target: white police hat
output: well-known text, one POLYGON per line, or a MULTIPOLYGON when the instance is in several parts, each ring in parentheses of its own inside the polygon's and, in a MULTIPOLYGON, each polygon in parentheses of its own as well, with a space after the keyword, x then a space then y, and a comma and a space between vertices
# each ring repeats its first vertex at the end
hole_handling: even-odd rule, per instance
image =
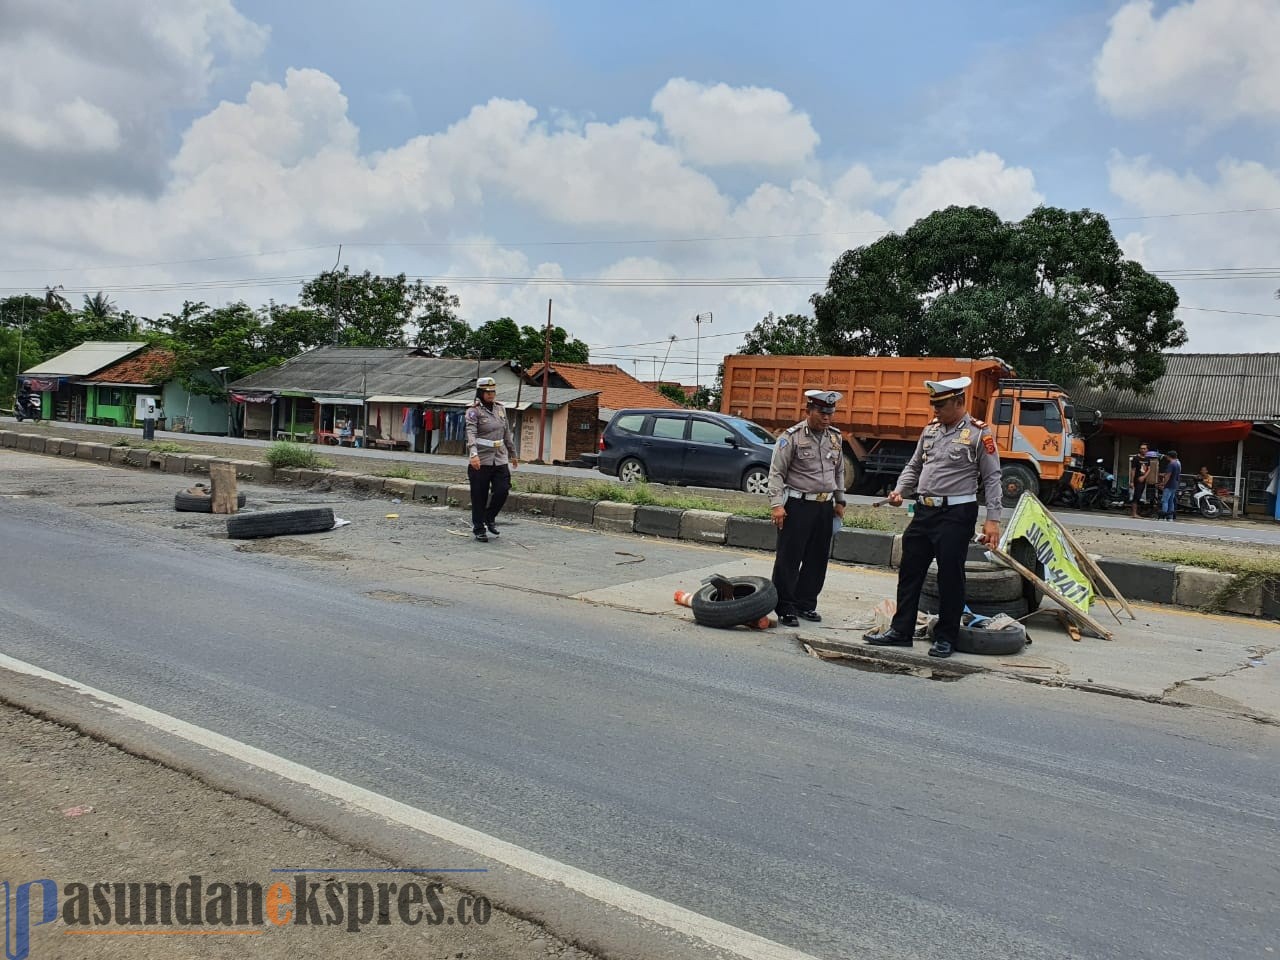
POLYGON ((476 388, 482 390, 489 389, 496 390, 497 386, 496 380, 491 377, 479 377, 476 381, 476 388))
POLYGON ((963 394, 972 382, 971 377, 960 377, 947 380, 939 381, 926 380, 925 385, 929 392, 931 403, 949 399, 963 394))
POLYGON ((804 393, 808 404, 819 408, 821 412, 830 414, 835 412, 836 405, 843 395, 839 392, 822 390, 809 390, 804 393))

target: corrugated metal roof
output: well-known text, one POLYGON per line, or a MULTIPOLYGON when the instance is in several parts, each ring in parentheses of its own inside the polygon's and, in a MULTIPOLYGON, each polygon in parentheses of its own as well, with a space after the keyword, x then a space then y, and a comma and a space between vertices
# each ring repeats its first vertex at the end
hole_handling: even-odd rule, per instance
MULTIPOLYGON (((279 366, 260 371, 235 381, 230 387, 238 391, 298 391, 325 396, 387 395, 424 397, 443 396, 465 389, 474 390, 475 377, 496 374, 505 367, 510 372, 510 367, 503 360, 464 360, 413 356, 408 350, 337 347, 321 347, 298 356, 279 366)), ((514 381, 516 375, 512 370, 509 377, 514 381)))
POLYGON ((33 375, 86 377, 131 355, 147 346, 146 342, 112 342, 88 341, 61 354, 34 366, 23 372, 24 375, 33 375))
POLYGON ((1230 354, 1167 353, 1165 374, 1155 381, 1150 392, 1139 395, 1133 391, 1096 387, 1083 383, 1069 384, 1068 391, 1079 409, 1099 409, 1105 418, 1180 421, 1280 421, 1280 353, 1230 354))

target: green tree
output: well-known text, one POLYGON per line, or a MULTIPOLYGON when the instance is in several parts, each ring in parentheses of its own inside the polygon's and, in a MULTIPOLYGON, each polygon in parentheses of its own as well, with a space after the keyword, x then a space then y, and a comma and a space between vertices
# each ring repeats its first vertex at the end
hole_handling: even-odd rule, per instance
POLYGON ((461 302, 443 286, 429 286, 419 281, 410 282, 403 273, 393 277, 375 275, 368 271, 356 276, 345 266, 340 270, 328 271, 303 284, 300 300, 303 307, 326 312, 331 319, 339 346, 402 347, 412 343, 434 351, 435 346, 444 346, 456 339, 457 309, 461 302))
POLYGON ((671 400, 683 406, 687 405, 688 399, 683 389, 678 384, 668 383, 658 383, 657 389, 659 393, 671 400))
MULTIPOLYGON (((589 347, 584 342, 570 336, 563 327, 552 326, 549 338, 549 354, 552 362, 569 363, 589 363, 589 347)), ((521 353, 516 359, 527 369, 542 362, 544 354, 544 336, 546 327, 521 326, 521 353)))
POLYGON ((991 209, 952 207, 930 214, 905 231, 842 254, 832 266, 826 290, 811 297, 823 352, 853 355, 941 356, 1001 356, 1023 376, 1061 381, 1083 380, 1142 390, 1164 371, 1163 351, 1186 343, 1186 332, 1174 314, 1179 298, 1172 287, 1123 257, 1105 217, 1091 211, 1040 207, 1018 223, 1002 222, 991 209))
POLYGON ((472 332, 469 339, 469 354, 476 357, 490 359, 521 360, 523 344, 521 329, 510 317, 503 317, 483 324, 472 332))
POLYGON ((214 309, 203 302, 186 301, 179 313, 163 315, 157 323, 163 335, 159 341, 173 349, 176 359, 175 372, 185 387, 195 393, 222 398, 223 392, 220 380, 210 378, 206 372, 220 366, 227 366, 226 378, 229 382, 278 363, 285 359, 272 353, 268 345, 268 337, 262 315, 242 301, 214 309))
POLYGON ((319 346, 333 342, 333 319, 322 310, 288 305, 277 305, 273 302, 266 308, 265 317, 260 310, 259 317, 264 323, 263 335, 266 352, 282 361, 319 346))
POLYGON ((748 335, 747 339, 738 350, 739 354, 800 355, 818 355, 824 352, 814 319, 804 315, 790 314, 779 317, 770 311, 748 335))

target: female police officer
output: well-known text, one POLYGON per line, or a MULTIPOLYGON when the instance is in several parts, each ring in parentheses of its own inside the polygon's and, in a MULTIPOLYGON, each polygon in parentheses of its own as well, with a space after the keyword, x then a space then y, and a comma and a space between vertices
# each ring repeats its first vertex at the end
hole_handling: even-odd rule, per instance
POLYGON ((480 542, 488 542, 488 535, 499 536, 496 519, 507 499, 510 489, 510 467, 518 467, 512 430, 503 405, 496 400, 496 381, 490 377, 480 377, 476 383, 476 398, 465 414, 466 447, 470 458, 468 470, 474 538, 480 542))

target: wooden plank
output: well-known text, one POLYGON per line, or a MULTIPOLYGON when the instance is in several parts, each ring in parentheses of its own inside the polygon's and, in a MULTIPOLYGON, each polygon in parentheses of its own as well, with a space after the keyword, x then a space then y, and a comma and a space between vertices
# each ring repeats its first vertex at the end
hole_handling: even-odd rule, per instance
POLYGON ((237 510, 237 479, 234 464, 213 462, 209 467, 211 487, 211 512, 215 514, 235 514, 237 510))
POLYGON ((1059 604, 1068 616, 1081 622, 1101 638, 1108 641, 1113 640, 1113 635, 1087 614, 1081 611, 1070 603, 1058 590, 1003 551, 996 547, 989 547, 990 552, 1022 575, 1036 584, 1049 596, 1059 604))

